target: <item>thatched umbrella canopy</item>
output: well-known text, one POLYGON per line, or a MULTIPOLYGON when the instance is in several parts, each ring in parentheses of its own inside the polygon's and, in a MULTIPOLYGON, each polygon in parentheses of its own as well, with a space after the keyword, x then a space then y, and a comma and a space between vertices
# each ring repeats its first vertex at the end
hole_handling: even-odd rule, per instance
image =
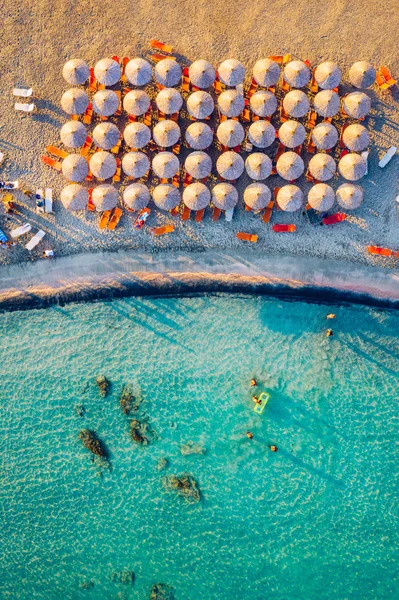
POLYGON ((135 89, 128 92, 125 96, 123 102, 123 108, 129 115, 138 116, 142 115, 146 113, 150 107, 151 102, 149 97, 147 93, 142 90, 135 89))
POLYGON ((119 100, 117 95, 114 91, 110 90, 102 90, 95 93, 93 97, 92 102, 93 110, 98 114, 102 116, 110 116, 114 114, 118 109, 119 104, 119 100))
POLYGON ((245 75, 245 67, 241 62, 236 59, 227 59, 220 64, 218 69, 219 79, 227 86, 234 87, 244 82, 245 75))
POLYGON ((242 157, 236 152, 232 151, 228 151, 221 154, 217 160, 216 165, 217 170, 219 174, 223 179, 230 180, 235 180, 241 176, 244 170, 244 161, 242 157))
POLYGON ((160 152, 154 156, 152 163, 152 167, 154 172, 159 178, 168 179, 173 178, 175 174, 179 171, 180 167, 179 160, 176 155, 171 152, 160 152))
POLYGON ((115 146, 120 138, 120 132, 118 128, 115 124, 108 122, 104 122, 99 124, 94 128, 93 133, 93 140, 95 144, 99 147, 104 150, 109 150, 115 146))
POLYGON ((340 108, 340 99, 339 95, 335 92, 331 90, 323 90, 315 95, 314 100, 314 108, 318 114, 324 117, 332 117, 337 114, 340 108))
POLYGON ((63 76, 67 83, 71 85, 80 85, 85 83, 89 77, 90 73, 90 69, 86 62, 80 59, 73 59, 64 64, 63 71, 63 76))
POLYGON ((151 198, 149 190, 144 184, 138 183, 133 183, 126 187, 123 193, 123 201, 127 208, 133 211, 141 210, 147 206, 151 198))
POLYGON ((115 174, 117 166, 116 160, 113 154, 105 151, 98 151, 93 154, 89 161, 90 169, 91 173, 97 178, 103 180, 111 178, 115 174))
POLYGON ((151 130, 144 124, 140 122, 134 122, 127 125, 124 131, 124 138, 127 145, 131 148, 143 148, 150 142, 151 138, 151 130))
POLYGON ((202 151, 195 151, 188 155, 185 161, 185 169, 187 173, 196 179, 203 179, 208 176, 211 172, 212 168, 212 160, 210 156, 206 153, 202 151))
POLYGON ((213 205, 221 210, 229 210, 235 207, 238 202, 239 197, 238 192, 232 184, 225 182, 217 184, 213 189, 211 193, 212 201, 213 205))
POLYGON ((253 68, 253 77, 258 84, 259 85, 266 88, 273 86, 278 82, 280 75, 280 68, 278 64, 274 61, 270 59, 266 58, 267 59, 261 59, 256 62, 253 68))
POLYGON ((362 204, 363 198, 363 190, 360 186, 348 183, 345 183, 338 187, 336 194, 336 198, 339 205, 346 209, 351 210, 358 208, 362 204))
POLYGON ((157 63, 154 70, 155 78, 158 83, 166 87, 173 87, 179 84, 181 80, 182 71, 180 66, 176 60, 170 58, 166 58, 157 63))
POLYGON ((160 184, 154 188, 152 194, 154 202, 159 209, 163 210, 168 211, 172 210, 177 207, 180 203, 181 198, 179 190, 171 184, 160 184))
POLYGON ((78 183, 83 181, 87 176, 89 172, 89 168, 87 160, 79 154, 72 154, 63 160, 62 165, 62 172, 65 178, 69 181, 78 183))
POLYGON ((295 60, 290 62, 284 67, 283 76, 286 82, 292 87, 296 88, 300 88, 305 87, 308 83, 311 76, 310 71, 306 64, 302 61, 298 60, 295 60))
POLYGON ((255 146, 259 148, 264 148, 269 147, 273 143, 276 138, 276 133, 275 129, 272 124, 268 121, 264 120, 258 120, 251 124, 248 130, 248 137, 251 143, 255 146))
POLYGON ((140 87, 148 84, 152 77, 152 67, 147 61, 142 58, 134 58, 128 62, 125 68, 125 74, 129 82, 133 85, 140 87))
POLYGON ((319 183, 311 187, 309 191, 308 196, 308 202, 311 207, 318 211, 322 212, 327 211, 333 207, 335 200, 335 193, 333 189, 328 185, 324 183, 319 183))
POLYGON ((291 91, 286 94, 283 100, 283 107, 286 113, 291 116, 298 118, 302 117, 307 114, 309 110, 310 104, 309 100, 306 94, 300 90, 296 89, 291 91))
POLYGON ((264 184, 257 182, 246 187, 244 194, 244 203, 251 209, 255 211, 264 209, 267 206, 271 199, 271 192, 269 188, 264 184))
POLYGON ((87 136, 87 132, 86 128, 82 122, 78 121, 71 120, 64 124, 61 129, 60 134, 61 140, 64 145, 69 148, 75 148, 83 145, 85 141, 87 136))
POLYGON ((343 135, 343 141, 346 147, 352 151, 359 152, 363 150, 368 146, 370 142, 370 138, 369 134, 367 130, 363 125, 357 124, 352 124, 345 128, 343 135))
POLYGON ((283 153, 277 161, 276 165, 276 169, 279 175, 283 178, 289 181, 295 180, 303 174, 304 170, 304 162, 300 156, 297 153, 290 151, 283 153))
POLYGON ((279 129, 278 135, 280 140, 283 145, 289 148, 294 148, 300 145, 305 141, 306 135, 306 131, 304 127, 300 122, 289 120, 283 123, 279 129))
POLYGON ((231 119, 223 122, 218 126, 217 131, 217 137, 221 144, 228 147, 235 147, 241 144, 244 139, 245 135, 245 131, 242 125, 237 121, 231 119))
POLYGON ((118 62, 110 58, 105 58, 96 63, 94 70, 94 74, 96 79, 99 83, 107 86, 111 86, 116 84, 119 80, 121 75, 121 68, 118 62))
POLYGON ((61 105, 64 111, 69 115, 82 114, 86 111, 89 101, 88 97, 85 91, 79 88, 71 88, 65 92, 62 96, 61 101, 61 105))
POLYGON ((196 122, 198 123, 193 123, 187 128, 185 136, 187 142, 190 147, 196 150, 204 150, 208 148, 212 144, 213 140, 213 132, 211 128, 206 124, 202 122, 196 122))
POLYGON ((64 188, 61 192, 61 201, 65 209, 72 211, 84 210, 87 206, 88 202, 88 192, 85 188, 78 184, 70 184, 64 188))
POLYGON ((321 149, 326 150, 333 148, 338 141, 339 135, 337 130, 331 123, 327 122, 322 122, 314 127, 312 131, 312 139, 317 148, 321 149))
POLYGON ((153 129, 153 136, 154 140, 159 147, 168 147, 172 146, 177 143, 180 138, 181 134, 180 127, 174 121, 170 120, 163 120, 158 122, 153 129))
POLYGON ((195 60, 189 68, 189 78, 192 84, 196 87, 202 89, 206 89, 210 87, 214 82, 216 77, 216 72, 212 64, 205 60, 195 60))
POLYGON ((183 193, 183 201, 186 206, 191 210, 197 211, 205 208, 209 205, 211 198, 211 193, 206 185, 200 182, 196 182, 191 184, 186 187, 183 193))
POLYGON ((245 162, 245 166, 248 176, 252 179, 258 181, 263 180, 270 176, 272 171, 272 161, 269 156, 261 152, 256 152, 249 154, 245 162))
POLYGON ((165 88, 158 93, 156 99, 156 104, 158 109, 162 112, 168 115, 173 114, 178 112, 182 106, 183 102, 183 99, 180 93, 176 89, 172 88, 165 88))
POLYGON ((267 117, 272 115, 277 109, 278 103, 275 95, 270 92, 266 90, 259 90, 252 95, 250 99, 250 107, 253 112, 258 116, 263 117, 267 117))
POLYGON ((224 115, 228 117, 236 117, 240 115, 244 109, 245 103, 243 95, 234 89, 230 89, 221 93, 218 99, 218 104, 220 112, 224 115))
POLYGON ((374 67, 368 62, 364 61, 359 61, 354 63, 351 67, 349 71, 349 79, 352 85, 353 85, 357 88, 367 88, 373 85, 376 79, 376 71, 374 67))
POLYGON ((330 61, 326 61, 317 66, 314 73, 315 80, 319 87, 323 89, 333 89, 338 86, 341 81, 342 73, 338 66, 335 62, 330 61))
POLYGON ((336 164, 334 158, 328 154, 322 153, 318 153, 313 156, 309 162, 308 168, 312 176, 318 181, 326 181, 330 179, 335 175, 336 171, 336 164))
POLYGON ((287 212, 293 212, 298 210, 302 207, 304 198, 303 193, 299 187, 291 184, 281 187, 277 194, 277 203, 281 209, 287 212))
POLYGON ((367 164, 365 160, 361 155, 354 153, 350 153, 341 158, 338 164, 338 169, 341 175, 346 179, 350 181, 356 181, 362 178, 366 174, 367 168, 367 164))
POLYGON ((100 212, 107 210, 111 210, 117 206, 118 200, 118 193, 114 186, 108 184, 104 184, 98 186, 93 189, 92 196, 92 201, 95 206, 96 210, 100 212))
POLYGON ((144 176, 148 171, 150 167, 150 161, 146 154, 142 152, 129 152, 123 156, 122 161, 122 168, 125 174, 133 178, 137 179, 144 176))
POLYGON ((204 119, 211 115, 214 109, 214 102, 212 96, 208 93, 204 91, 196 91, 189 96, 187 100, 187 109, 190 115, 196 119, 204 119))
POLYGON ((342 101, 345 112, 351 117, 355 119, 359 119, 363 118, 367 115, 371 108, 371 101, 370 97, 366 94, 362 92, 353 92, 344 97, 342 101))

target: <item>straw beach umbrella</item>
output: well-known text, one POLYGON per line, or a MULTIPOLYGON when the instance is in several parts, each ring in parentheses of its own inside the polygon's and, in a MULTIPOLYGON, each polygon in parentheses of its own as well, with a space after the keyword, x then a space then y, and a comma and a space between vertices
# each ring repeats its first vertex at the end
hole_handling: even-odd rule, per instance
POLYGON ((136 211, 141 210, 147 206, 151 198, 150 192, 146 186, 140 183, 133 183, 126 187, 123 193, 123 201, 127 208, 132 211, 136 211))
POLYGON ((376 71, 374 67, 368 62, 364 61, 359 61, 354 63, 351 67, 349 71, 349 79, 352 85, 358 88, 367 88, 373 85, 376 79, 376 71))
POLYGON ((115 174, 117 166, 116 160, 114 156, 110 153, 105 151, 98 151, 93 154, 89 161, 90 169, 91 173, 97 178, 103 180, 111 178, 115 174))
POLYGON ((324 183, 319 183, 311 187, 309 191, 308 196, 308 202, 311 207, 316 210, 322 212, 327 211, 332 208, 335 200, 335 194, 333 189, 328 185, 324 183))
POLYGON ((275 85, 279 79, 280 75, 280 68, 278 64, 274 61, 270 59, 266 58, 267 59, 261 59, 256 62, 253 68, 253 77, 258 85, 267 88, 275 85))
POLYGON ((179 84, 181 80, 182 71, 180 66, 176 60, 170 58, 166 58, 157 63, 154 70, 155 78, 158 83, 166 87, 173 87, 179 84))
POLYGON ((272 115, 277 109, 278 103, 275 95, 270 92, 266 90, 261 90, 256 92, 251 96, 250 101, 250 108, 257 116, 262 117, 267 117, 272 115))
POLYGON ((265 148, 270 146, 274 141, 276 137, 275 129, 272 124, 268 121, 264 120, 258 120, 251 124, 248 130, 248 137, 251 143, 255 146, 259 148, 265 148))
POLYGON ((186 206, 191 210, 197 211, 201 210, 205 208, 209 205, 211 198, 211 193, 208 188, 204 183, 196 182, 191 184, 186 187, 183 193, 183 201, 186 206))
POLYGON ((300 156, 297 153, 290 151, 283 153, 277 161, 276 165, 276 169, 279 175, 283 178, 289 181, 292 181, 298 178, 303 174, 304 170, 304 162, 300 156))
POLYGON ((179 190, 171 184, 160 184, 154 188, 152 194, 154 202, 159 209, 168 211, 172 210, 177 207, 180 203, 181 198, 179 190))
POLYGON ((245 136, 245 132, 243 126, 237 121, 229 119, 223 122, 218 126, 217 131, 217 137, 222 145, 229 147, 235 147, 241 144, 245 136))
POLYGON ((94 75, 96 79, 99 83, 107 86, 111 86, 116 84, 119 80, 121 75, 121 68, 118 62, 110 58, 104 58, 96 63, 94 70, 94 75))
POLYGON ((283 107, 286 113, 291 116, 297 118, 302 117, 308 113, 310 105, 307 95, 301 90, 296 89, 291 91, 286 94, 283 100, 283 107))
POLYGON ((358 208, 362 204, 363 198, 363 190, 360 186, 348 183, 345 183, 338 187, 336 194, 336 198, 339 205, 346 209, 352 210, 358 208))
POLYGON ((88 191, 79 184, 70 184, 64 188, 61 192, 60 198, 63 205, 65 209, 72 211, 84 210, 87 206, 88 202, 88 191))
POLYGON ((244 194, 244 202, 250 209, 255 211, 264 209, 267 206, 271 199, 271 192, 269 188, 264 184, 257 182, 246 187, 244 194))
POLYGON ((206 89, 210 87, 214 82, 216 77, 216 72, 212 64, 205 60, 195 60, 189 68, 189 78, 191 83, 196 87, 202 89, 206 89))
POLYGON ((95 93, 93 97, 92 102, 93 110, 98 114, 102 116, 109 116, 114 114, 118 109, 119 103, 119 99, 117 95, 114 91, 110 90, 102 90, 95 93))
POLYGON ((333 89, 338 86, 341 81, 342 73, 338 66, 335 62, 330 61, 326 61, 317 66, 314 72, 315 80, 319 87, 323 89, 333 89))
POLYGON ((244 109, 245 105, 244 99, 243 95, 234 89, 230 89, 226 91, 221 93, 218 99, 218 104, 220 112, 224 115, 228 117, 235 117, 239 116, 244 109))
POLYGON ((326 181, 330 179, 335 175, 336 171, 336 164, 333 157, 328 154, 322 153, 316 153, 311 159, 308 166, 310 174, 318 181, 326 181))
POLYGON ((216 168, 219 174, 223 179, 228 180, 235 180, 239 178, 242 174, 244 170, 244 161, 242 157, 237 153, 233 151, 228 151, 221 154, 217 160, 216 164, 216 168))
POLYGON ((331 90, 323 90, 315 95, 314 100, 314 108, 318 114, 324 117, 332 117, 338 113, 340 106, 340 99, 339 95, 335 92, 331 90))
POLYGON ((234 87, 244 82, 245 74, 245 67, 241 62, 236 59, 227 59, 220 64, 218 70, 219 78, 222 83, 229 87, 234 87))
POLYGON ((147 93, 142 90, 130 90, 125 96, 123 102, 123 108, 129 115, 138 116, 142 115, 146 113, 150 107, 151 103, 150 99, 147 93))
POLYGON ((213 205, 221 210, 230 210, 235 207, 238 202, 239 197, 238 192, 232 184, 225 182, 217 184, 213 189, 211 193, 212 201, 213 205))
POLYGON ((179 171, 180 167, 179 160, 176 155, 171 152, 160 152, 154 156, 152 163, 153 172, 161 179, 168 179, 173 178, 175 174, 179 171))
POLYGON ((61 105, 63 109, 67 114, 72 115, 82 114, 86 111, 89 101, 87 94, 82 89, 78 88, 71 88, 65 92, 62 96, 61 101, 61 105))
POLYGON ((370 110, 371 106, 371 100, 369 96, 362 92, 352 92, 343 98, 342 103, 343 103, 343 107, 347 115, 355 119, 359 119, 363 118, 367 115, 370 110))
POLYGON ((122 161, 122 168, 125 174, 132 178, 137 179, 144 176, 148 171, 150 167, 150 161, 146 154, 142 152, 129 152, 123 156, 122 161))
POLYGON ((185 169, 187 173, 196 179, 203 179, 208 176, 211 172, 212 168, 212 160, 210 156, 206 153, 202 151, 197 151, 189 154, 185 161, 185 169))
POLYGON ((190 147, 196 150, 204 150, 208 148, 212 144, 213 140, 213 132, 211 128, 206 124, 202 122, 196 122, 198 123, 193 123, 187 128, 185 136, 187 142, 190 147))
POLYGON ((124 138, 127 145, 131 148, 143 148, 150 142, 151 138, 151 132, 149 128, 145 124, 138 122, 134 122, 127 125, 124 131, 124 138))
POLYGON ((90 73, 90 70, 86 62, 80 59, 73 59, 64 64, 63 71, 63 76, 67 83, 71 85, 80 85, 85 83, 89 77, 90 73))
POLYGON ((328 150, 334 147, 337 142, 339 137, 337 129, 329 122, 322 122, 314 127, 312 131, 312 139, 317 148, 325 150, 328 150))
POLYGON ((147 61, 142 58, 134 58, 128 62, 125 68, 125 74, 129 82, 133 85, 140 87, 148 84, 152 77, 152 67, 147 61))
POLYGON ((277 194, 277 203, 281 209, 287 212, 294 212, 298 210, 302 207, 304 198, 303 193, 300 188, 295 185, 290 184, 285 186, 281 187, 277 194))
POLYGON ((187 100, 187 109, 190 115, 196 119, 204 119, 211 115, 214 109, 214 102, 212 96, 208 93, 204 91, 196 91, 189 96, 187 100))
POLYGON ((271 175, 272 169, 272 160, 266 154, 259 152, 250 153, 245 162, 245 166, 248 176, 252 179, 257 181, 265 179, 271 175))
POLYGON ((87 132, 86 128, 83 123, 79 121, 75 121, 71 120, 64 124, 61 129, 60 134, 61 140, 63 144, 67 147, 71 148, 75 148, 83 145, 85 141, 87 136, 87 132))
POLYGON ((100 212, 107 210, 111 210, 117 206, 118 200, 118 193, 114 186, 108 184, 104 184, 98 186, 93 189, 92 196, 92 201, 95 206, 96 210, 100 212))
POLYGON ((159 92, 156 98, 156 104, 158 109, 162 112, 168 115, 177 113, 181 108, 183 103, 183 99, 180 93, 176 89, 172 88, 166 88, 159 92))
POLYGON ((365 160, 361 155, 354 153, 349 153, 340 159, 338 165, 338 169, 341 175, 346 179, 350 181, 356 181, 362 178, 366 174, 367 168, 367 164, 365 160))
POLYGON ((369 133, 365 127, 359 124, 352 124, 345 128, 342 136, 344 144, 348 149, 352 151, 359 152, 365 149, 369 145, 370 141, 369 133))
POLYGON ((293 148, 301 145, 305 141, 306 135, 306 131, 304 127, 300 122, 289 120, 283 123, 279 129, 278 135, 280 140, 283 145, 289 148, 293 148))
POLYGON ((154 140, 159 147, 169 147, 177 143, 180 138, 181 134, 180 127, 174 121, 170 120, 163 120, 158 122, 153 129, 153 136, 154 140))
POLYGON ((308 83, 310 79, 310 70, 304 62, 299 60, 295 60, 290 62, 284 67, 283 76, 286 82, 292 87, 296 88, 300 88, 305 87, 308 83))
POLYGON ((95 144, 99 147, 104 150, 109 150, 115 146, 118 142, 120 138, 120 132, 118 128, 115 124, 108 122, 98 124, 93 131, 93 140, 95 144))
POLYGON ((84 180, 87 176, 89 172, 89 168, 87 160, 79 154, 72 154, 63 160, 62 165, 62 172, 64 176, 68 181, 73 182, 80 182, 84 180))

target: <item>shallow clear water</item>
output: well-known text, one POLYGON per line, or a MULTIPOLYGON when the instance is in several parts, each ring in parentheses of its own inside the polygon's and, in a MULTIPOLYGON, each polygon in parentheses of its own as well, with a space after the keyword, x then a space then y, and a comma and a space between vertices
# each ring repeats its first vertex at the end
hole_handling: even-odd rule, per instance
POLYGON ((398 599, 398 416, 397 407, 399 314, 361 307, 330 307, 252 297, 223 296, 173 299, 132 299, 0 315, 1 349, 0 464, 0 598, 24 599, 147 599, 152 585, 161 581, 174 587, 176 600, 247 600, 398 599), (129 419, 118 406, 121 389, 129 381, 141 389, 143 400, 138 418, 146 417, 159 438, 146 447, 136 446, 129 436, 129 419), (202 491, 202 503, 191 505, 163 488, 164 475, 191 473, 202 491), (77 437, 82 428, 94 429, 110 450, 112 471, 99 468, 77 437), (253 375, 272 396, 262 416, 254 414, 249 381, 253 375), (134 587, 111 581, 111 574, 125 568, 135 571, 134 587), (112 382, 111 394, 101 399, 94 378, 103 372, 112 382), (206 448, 206 454, 181 455, 181 445, 190 440, 206 448), (158 471, 157 462, 166 456, 170 463, 166 471, 158 471), (83 404, 86 416, 78 417, 74 406, 83 404), (81 583, 93 581, 93 589, 81 589, 81 583), (279 451, 272 454, 267 445, 277 443, 279 451), (334 322, 324 319, 329 312, 337 313, 334 322), (325 337, 326 327, 333 327, 334 337, 325 337), (249 429, 255 436, 251 442, 244 433, 249 429))

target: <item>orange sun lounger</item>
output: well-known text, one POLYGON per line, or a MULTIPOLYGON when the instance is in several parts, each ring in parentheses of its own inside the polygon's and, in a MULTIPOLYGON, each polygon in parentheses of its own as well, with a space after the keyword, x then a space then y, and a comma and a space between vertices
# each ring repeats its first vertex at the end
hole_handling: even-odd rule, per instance
POLYGON ((41 158, 42 162, 53 168, 58 171, 61 171, 62 169, 62 163, 51 158, 43 155, 41 158))
POLYGON ((196 211, 195 220, 197 222, 201 222, 203 218, 205 213, 205 209, 201 209, 201 210, 196 211))
POLYGON ((222 210, 214 206, 212 216, 212 220, 216 222, 219 220, 222 210))
POLYGON ((181 87, 182 91, 189 92, 190 90, 190 86, 189 71, 188 67, 184 67, 182 73, 182 82, 181 87))
POLYGON ((383 66, 381 66, 377 72, 377 78, 376 76, 377 83, 381 90, 385 90, 396 84, 398 82, 394 79, 393 79, 391 74, 387 67, 383 66))
POLYGON ((104 229, 106 228, 110 218, 113 211, 111 210, 107 210, 102 213, 101 218, 99 223, 99 227, 100 229, 104 229))
POLYGON ((94 68, 92 67, 90 68, 89 85, 89 92, 96 92, 97 88, 97 82, 94 73, 94 68))
POLYGON ((109 221, 108 224, 108 230, 114 230, 119 222, 120 219, 123 211, 118 207, 116 207, 113 212, 112 216, 109 221))
POLYGON ((394 251, 390 249, 381 247, 373 246, 368 246, 367 249, 370 254, 385 256, 391 257, 392 256, 398 258, 399 258, 399 251, 394 251))
POLYGON ((68 152, 67 152, 56 147, 52 145, 48 145, 50 146, 46 146, 46 151, 53 155, 63 159, 67 158, 69 156, 68 152))
POLYGON ((275 200, 271 200, 266 207, 262 218, 263 222, 268 223, 270 222, 274 206, 275 202, 275 200))
POLYGON ((185 221, 189 220, 191 211, 190 210, 187 206, 184 206, 182 216, 182 220, 185 221))
POLYGON ((346 220, 347 216, 345 213, 336 213, 334 214, 326 217, 322 220, 324 225, 329 225, 338 223, 343 221, 346 220))
POLYGON ((113 183, 117 183, 120 182, 121 178, 121 160, 118 158, 116 158, 117 167, 114 176, 112 177, 112 181, 113 183))
POLYGON ((315 93, 319 92, 318 91, 318 85, 315 79, 315 70, 313 70, 312 74, 312 78, 310 86, 310 92, 315 93))
POLYGON ((170 224, 167 225, 155 228, 153 228, 150 230, 152 234, 156 236, 160 236, 174 231, 174 226, 170 224))
POLYGON ((86 157, 88 154, 90 150, 92 143, 92 138, 89 136, 87 136, 85 142, 82 147, 80 152, 81 156, 86 157))
POLYGON ((272 226, 272 230, 276 232, 295 232, 296 230, 296 225, 294 224, 276 224, 272 226))
POLYGON ((126 76, 125 73, 126 66, 130 60, 130 58, 126 56, 122 58, 121 65, 121 75, 120 79, 122 83, 127 83, 127 81, 128 81, 126 76))
POLYGON ((173 47, 157 40, 151 38, 150 43, 150 47, 159 50, 168 54, 171 54, 173 51, 173 47))
POLYGON ((255 243, 258 241, 258 236, 254 234, 250 234, 245 232, 237 232, 236 236, 238 240, 246 241, 250 242, 255 243))
POLYGON ((92 118, 93 114, 92 104, 90 101, 89 103, 83 117, 83 123, 87 125, 91 123, 92 118))

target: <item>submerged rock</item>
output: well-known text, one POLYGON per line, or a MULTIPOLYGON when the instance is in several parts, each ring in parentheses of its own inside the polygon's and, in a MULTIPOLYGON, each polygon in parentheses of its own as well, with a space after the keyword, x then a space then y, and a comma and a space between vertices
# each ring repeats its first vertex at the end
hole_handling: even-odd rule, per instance
POLYGON ((98 386, 102 397, 106 397, 108 393, 110 385, 110 384, 109 380, 104 376, 106 375, 98 375, 96 379, 96 383, 98 386))
POLYGON ((180 449, 182 455, 200 454, 204 454, 206 453, 206 449, 202 446, 199 444, 194 443, 193 441, 189 440, 188 442, 182 445, 180 449))
POLYGON ((76 412, 77 416, 82 417, 84 416, 86 411, 84 406, 82 405, 75 405, 75 414, 76 412))
POLYGON ((169 466, 169 462, 167 458, 160 458, 157 463, 157 470, 160 471, 165 469, 169 466))
POLYGON ((147 430, 147 424, 143 423, 136 419, 135 419, 130 422, 130 428, 131 436, 134 442, 138 444, 147 445, 149 441, 145 434, 147 430))
POLYGON ((190 504, 200 502, 200 491, 197 483, 194 478, 190 475, 185 475, 177 476, 173 475, 166 478, 165 477, 164 484, 168 491, 174 491, 185 499, 190 504))
POLYGON ((172 587, 162 583, 157 583, 152 586, 150 594, 149 600, 174 600, 174 591, 172 587))
POLYGON ((92 589, 94 586, 94 582, 90 580, 91 581, 82 581, 79 585, 80 588, 83 589, 92 589))
POLYGON ((124 569, 118 572, 113 572, 111 575, 111 581, 119 583, 126 585, 132 585, 134 584, 135 576, 134 572, 132 570, 124 569))
POLYGON ((95 455, 99 456, 106 459, 108 458, 108 452, 103 442, 98 438, 96 433, 91 430, 85 429, 81 430, 78 437, 82 441, 83 445, 95 455))
POLYGON ((142 401, 142 398, 140 392, 134 393, 132 384, 126 384, 123 388, 120 398, 120 404, 124 413, 128 415, 132 412, 136 412, 139 408, 142 401))

